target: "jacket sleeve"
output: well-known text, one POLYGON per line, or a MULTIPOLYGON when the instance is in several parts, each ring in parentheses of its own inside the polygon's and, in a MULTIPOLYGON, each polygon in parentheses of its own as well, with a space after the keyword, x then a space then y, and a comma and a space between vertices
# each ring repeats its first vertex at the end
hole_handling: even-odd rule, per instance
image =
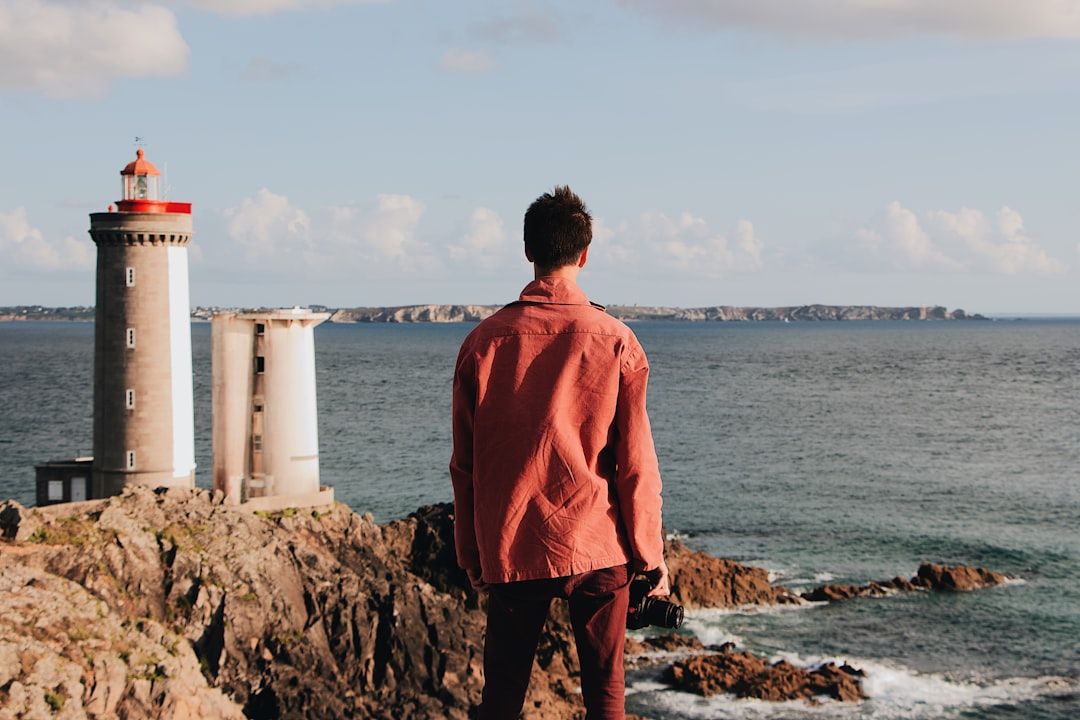
POLYGON ((476 398, 476 374, 474 362, 470 354, 463 347, 456 362, 452 394, 452 416, 453 450, 449 467, 454 493, 454 531, 456 555, 459 566, 467 570, 481 568, 474 518, 473 459, 474 421, 476 398))
POLYGON ((616 414, 616 484, 621 516, 627 533, 636 571, 652 570, 663 564, 664 546, 661 507, 662 483, 646 407, 646 397, 649 369, 646 357, 640 346, 635 342, 624 352, 616 414))

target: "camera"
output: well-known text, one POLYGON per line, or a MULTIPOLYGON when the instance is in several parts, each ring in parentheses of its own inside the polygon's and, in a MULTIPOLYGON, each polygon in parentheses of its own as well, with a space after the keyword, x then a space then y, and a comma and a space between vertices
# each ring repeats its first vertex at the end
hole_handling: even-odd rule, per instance
POLYGON ((684 617, 684 610, 682 606, 654 597, 650 597, 646 594, 656 585, 646 577, 639 576, 630 583, 630 598, 627 619, 627 629, 640 629, 650 625, 664 628, 677 629, 682 626, 684 617))

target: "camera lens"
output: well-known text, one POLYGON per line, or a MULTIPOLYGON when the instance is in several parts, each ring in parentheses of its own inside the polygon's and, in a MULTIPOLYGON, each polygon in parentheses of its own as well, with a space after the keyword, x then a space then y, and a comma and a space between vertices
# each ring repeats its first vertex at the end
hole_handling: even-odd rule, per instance
POLYGON ((649 625, 666 628, 677 629, 682 626, 684 618, 684 608, 673 603, 653 598, 646 598, 643 610, 643 616, 649 625))
POLYGON ((631 584, 627 620, 627 629, 640 629, 650 625, 666 628, 677 629, 682 626, 684 617, 683 607, 676 604, 646 595, 654 585, 645 578, 634 579, 631 584))

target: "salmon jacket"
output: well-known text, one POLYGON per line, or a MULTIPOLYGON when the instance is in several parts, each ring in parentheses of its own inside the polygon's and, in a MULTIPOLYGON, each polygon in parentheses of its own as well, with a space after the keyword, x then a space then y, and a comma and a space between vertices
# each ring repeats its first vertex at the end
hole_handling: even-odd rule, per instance
POLYGON ((630 563, 637 572, 658 568, 663 561, 661 479, 646 408, 649 367, 645 353, 630 328, 593 304, 571 279, 544 276, 527 285, 518 299, 482 322, 465 338, 456 361, 452 397, 453 449, 450 471, 454 492, 456 554, 459 566, 478 573, 486 584, 559 577, 630 563))

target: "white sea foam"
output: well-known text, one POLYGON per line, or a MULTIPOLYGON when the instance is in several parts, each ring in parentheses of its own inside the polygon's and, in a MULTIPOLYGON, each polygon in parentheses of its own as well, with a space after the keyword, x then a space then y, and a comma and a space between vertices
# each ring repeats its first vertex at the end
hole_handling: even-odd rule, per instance
POLYGON ((795 604, 765 605, 748 605, 731 608, 699 608, 685 611, 685 619, 687 623, 693 621, 702 625, 708 625, 722 622, 725 617, 736 615, 750 616, 755 615, 776 615, 803 611, 827 605, 828 601, 812 602, 808 601, 795 604))
POLYGON ((863 687, 869 699, 859 703, 844 703, 821 697, 813 704, 801 701, 771 702, 749 699, 737 699, 729 695, 706 698, 673 689, 661 682, 659 673, 631 681, 628 691, 634 711, 672 719, 733 718, 752 720, 843 718, 874 720, 921 720, 957 718, 964 712, 983 707, 1015 703, 1077 691, 1076 681, 1061 677, 1009 678, 990 681, 954 681, 939 675, 923 674, 882 661, 851 658, 802 657, 789 653, 782 653, 770 658, 771 663, 783 659, 797 666, 813 669, 829 661, 839 665, 846 663, 864 671, 863 687))
POLYGON ((744 638, 729 632, 722 624, 702 622, 696 615, 688 615, 684 621, 684 628, 694 633, 705 646, 718 646, 731 641, 737 646, 742 646, 745 642, 744 638))
POLYGON ((756 564, 760 567, 765 566, 770 584, 781 584, 793 589, 819 586, 836 580, 836 575, 827 571, 814 572, 806 568, 769 565, 766 560, 761 560, 756 564))

